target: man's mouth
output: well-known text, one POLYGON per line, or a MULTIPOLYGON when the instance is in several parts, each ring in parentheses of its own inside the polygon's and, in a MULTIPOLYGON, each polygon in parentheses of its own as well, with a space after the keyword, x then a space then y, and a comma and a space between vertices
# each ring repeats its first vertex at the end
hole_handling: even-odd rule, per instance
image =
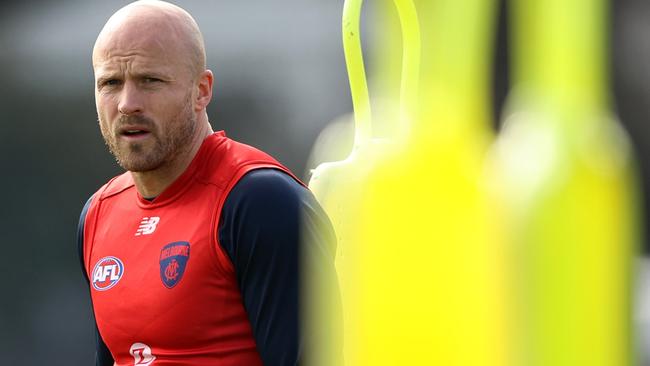
POLYGON ((148 137, 151 135, 151 131, 143 128, 137 127, 127 127, 121 128, 118 132, 120 137, 131 141, 136 140, 140 140, 148 137))
POLYGON ((122 132, 122 135, 129 136, 141 136, 149 133, 149 132, 144 130, 140 130, 134 129, 136 130, 126 130, 122 132))

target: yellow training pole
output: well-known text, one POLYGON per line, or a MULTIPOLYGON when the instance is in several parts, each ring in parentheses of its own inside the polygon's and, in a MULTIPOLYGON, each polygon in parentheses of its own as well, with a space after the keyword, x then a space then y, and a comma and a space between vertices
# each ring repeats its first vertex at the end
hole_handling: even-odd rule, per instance
POLYGON ((631 317, 632 261, 637 248, 638 198, 634 161, 628 138, 615 119, 609 106, 606 67, 606 0, 511 0, 514 81, 505 128, 494 148, 489 170, 497 196, 507 205, 512 245, 516 258, 519 309, 516 314, 520 342, 518 364, 522 366, 621 366, 634 364, 631 317))
POLYGON ((362 206, 359 239, 359 287, 356 295, 361 309, 357 359, 359 365, 507 365, 509 349, 506 316, 508 297, 504 279, 505 255, 499 240, 499 215, 488 200, 480 181, 485 150, 490 139, 488 85, 489 65, 493 28, 494 2, 485 0, 423 0, 416 3, 422 34, 422 74, 415 114, 405 141, 395 153, 376 164, 368 178, 362 206))
MULTIPOLYGON (((365 310, 361 306, 358 298, 359 288, 365 285, 359 282, 359 258, 364 255, 358 248, 358 229, 361 213, 359 209, 360 199, 365 188, 368 173, 372 167, 394 148, 397 138, 373 138, 372 131, 370 107, 360 42, 359 25, 362 0, 346 0, 344 7, 343 22, 343 41, 354 109, 355 123, 355 138, 352 150, 348 158, 342 161, 321 164, 313 171, 309 186, 325 209, 331 219, 336 232, 338 241, 336 265, 340 284, 343 306, 344 330, 344 356, 346 365, 359 365, 360 317, 365 310)), ((392 123, 407 127, 413 106, 413 100, 417 94, 418 71, 420 58, 419 31, 415 9, 411 0, 397 0, 395 4, 399 14, 404 42, 402 57, 402 69, 400 121, 392 123)), ((327 309, 320 309, 316 314, 329 311, 327 309)), ((390 106, 397 103, 389 101, 390 106)))

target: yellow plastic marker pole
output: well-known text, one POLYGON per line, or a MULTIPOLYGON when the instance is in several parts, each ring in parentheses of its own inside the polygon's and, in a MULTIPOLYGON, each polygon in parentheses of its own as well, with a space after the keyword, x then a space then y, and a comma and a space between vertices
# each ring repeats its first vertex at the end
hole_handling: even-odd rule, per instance
MULTIPOLYGON (((338 242, 336 264, 339 276, 343 306, 344 328, 344 356, 346 365, 361 365, 358 361, 359 322, 360 315, 365 309, 360 308, 357 296, 360 284, 358 280, 358 259, 364 254, 358 251, 358 222, 361 214, 359 210, 360 198, 365 188, 367 174, 373 166, 393 149, 397 139, 373 138, 372 133, 369 101, 360 42, 359 25, 362 0, 347 0, 344 5, 343 24, 343 41, 353 102, 356 127, 354 145, 349 157, 342 161, 321 164, 313 171, 309 186, 325 209, 331 219, 337 235, 338 242)), ((420 58, 419 49, 420 45, 416 11, 411 0, 398 0, 395 2, 400 18, 404 43, 402 59, 401 108, 400 116, 403 120, 395 124, 408 125, 413 100, 417 94, 418 70, 420 58)))
POLYGON ((359 288, 356 296, 362 309, 357 360, 359 365, 391 365, 500 366, 508 364, 509 345, 505 313, 508 298, 504 282, 505 257, 499 239, 499 216, 488 200, 480 181, 485 150, 490 137, 489 120, 488 76, 495 2, 483 0, 425 0, 416 2, 422 35, 422 75, 416 115, 405 142, 396 154, 375 165, 364 191, 359 239, 359 288))
POLYGON ((371 102, 373 113, 372 129, 374 137, 382 137, 393 138, 404 133, 401 129, 399 107, 402 77, 401 67, 402 63, 401 51, 403 46, 399 14, 395 10, 394 0, 375 0, 366 4, 366 20, 369 36, 365 43, 368 47, 367 55, 372 62, 368 64, 369 86, 369 91, 372 98, 371 102))
POLYGON ((355 138, 353 151, 372 138, 371 115, 369 98, 361 45, 360 30, 360 21, 361 11, 363 0, 356 1, 345 1, 343 12, 343 24, 342 28, 344 52, 351 91, 355 121, 355 138))
POLYGON ((524 366, 624 366, 634 364, 631 317, 631 293, 632 263, 638 240, 638 193, 634 170, 635 166, 628 138, 609 108, 606 70, 606 4, 604 0, 512 0, 512 26, 514 81, 505 128, 493 150, 490 171, 497 194, 508 205, 513 247, 517 255, 519 308, 517 320, 520 343, 518 364, 524 366))
MULTIPOLYGON (((439 138, 449 140, 452 135, 460 136, 464 139, 471 138, 467 145, 485 149, 493 137, 490 120, 490 63, 494 46, 493 42, 495 11, 495 4, 494 0, 478 1, 417 0, 418 13, 421 21, 423 46, 422 67, 422 90, 419 107, 418 131, 413 133, 413 138, 426 140, 439 138)), ((469 153, 482 157, 473 151, 469 153)))

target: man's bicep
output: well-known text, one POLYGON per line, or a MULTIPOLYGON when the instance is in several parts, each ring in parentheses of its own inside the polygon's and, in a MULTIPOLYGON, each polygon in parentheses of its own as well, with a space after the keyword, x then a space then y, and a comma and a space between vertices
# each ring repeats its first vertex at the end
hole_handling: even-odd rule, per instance
POLYGON ((265 365, 282 365, 308 363, 314 365, 331 365, 340 362, 341 350, 339 346, 341 325, 339 292, 334 263, 336 240, 330 221, 311 193, 287 174, 276 170, 264 169, 251 172, 242 178, 229 195, 222 212, 222 220, 219 231, 220 243, 232 260, 237 276, 243 300, 252 328, 258 349, 265 365), (326 320, 318 323, 304 322, 305 313, 309 318, 318 317, 326 320), (324 314, 314 314, 313 310, 326 310, 324 314), (314 301, 321 303, 318 309, 312 305, 314 301), (308 295, 302 290, 310 288, 308 295), (303 302, 308 297, 311 302, 303 302))
POLYGON ((300 206, 296 192, 304 188, 287 175, 276 170, 264 169, 254 171, 243 177, 230 193, 222 211, 222 219, 219 231, 220 244, 230 257, 235 270, 244 305, 248 315, 258 350, 265 365, 285 365, 298 363, 300 355, 299 316, 299 261, 300 239, 300 206))
POLYGON ((114 366, 114 361, 112 355, 100 335, 97 327, 96 322, 94 326, 95 330, 96 349, 95 360, 95 366, 114 366))

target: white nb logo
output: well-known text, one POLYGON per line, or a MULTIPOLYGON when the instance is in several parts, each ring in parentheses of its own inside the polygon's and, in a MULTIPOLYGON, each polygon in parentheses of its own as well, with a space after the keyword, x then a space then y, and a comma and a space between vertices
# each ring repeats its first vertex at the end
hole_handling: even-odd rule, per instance
POLYGON ((134 358, 134 365, 150 365, 156 358, 152 353, 151 348, 145 344, 141 343, 134 343, 130 348, 129 352, 134 358))
POLYGON ((135 236, 146 235, 151 234, 155 231, 156 227, 160 220, 160 217, 144 217, 141 222, 135 234, 135 236))

